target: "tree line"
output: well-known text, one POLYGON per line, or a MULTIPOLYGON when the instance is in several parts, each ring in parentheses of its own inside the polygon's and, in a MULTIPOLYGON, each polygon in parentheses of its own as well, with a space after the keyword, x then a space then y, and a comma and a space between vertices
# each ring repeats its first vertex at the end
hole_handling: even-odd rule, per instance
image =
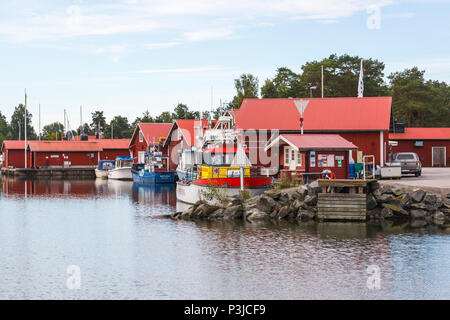
MULTIPOLYGON (((360 71, 360 57, 356 56, 344 55, 339 56, 332 54, 327 58, 317 61, 306 62, 297 72, 285 67, 278 68, 275 75, 272 79, 266 79, 260 89, 258 78, 249 73, 242 74, 239 78, 234 80, 236 94, 228 106, 239 109, 244 98, 277 98, 320 97, 322 92, 321 81, 322 65, 324 77, 323 86, 324 97, 353 97, 357 95, 358 80, 360 71)), ((433 80, 425 80, 424 75, 425 71, 414 67, 388 75, 385 82, 384 63, 375 59, 363 59, 364 77, 364 97, 385 96, 392 96, 393 100, 392 106, 393 116, 396 121, 405 123, 408 127, 450 127, 450 87, 447 83, 433 80)), ((115 116, 108 124, 102 110, 91 113, 91 123, 86 123, 69 133, 76 135, 83 133, 89 135, 94 135, 98 133, 105 138, 130 138, 136 126, 140 122, 170 123, 175 119, 200 119, 200 112, 191 110, 184 103, 178 103, 173 112, 165 111, 155 117, 151 116, 148 110, 131 122, 124 116, 115 116)), ((24 106, 20 103, 15 109, 9 123, 0 111, 0 145, 4 139, 11 139, 15 140, 24 138, 24 106)), ((60 140, 65 135, 62 123, 56 122, 43 127, 41 139, 46 140, 60 140)), ((39 138, 31 123, 32 115, 27 109, 27 136, 30 140, 39 138)), ((222 106, 210 112, 206 111, 201 114, 203 119, 213 118, 217 119, 219 115, 226 107, 222 106)))
MULTIPOLYGON (((375 59, 364 59, 363 63, 364 77, 364 97, 392 96, 392 112, 396 121, 405 123, 409 127, 450 127, 450 87, 447 83, 433 80, 425 80, 424 75, 425 71, 414 67, 389 74, 385 82, 384 63, 375 59)), ((236 94, 232 101, 233 108, 239 108, 244 98, 274 98, 321 97, 321 67, 323 66, 324 82, 323 87, 324 97, 355 97, 357 93, 361 57, 346 55, 338 56, 334 54, 322 60, 308 62, 301 66, 298 73, 284 67, 278 68, 275 75, 272 79, 266 79, 259 90, 259 79, 252 74, 246 73, 235 79, 236 94)))

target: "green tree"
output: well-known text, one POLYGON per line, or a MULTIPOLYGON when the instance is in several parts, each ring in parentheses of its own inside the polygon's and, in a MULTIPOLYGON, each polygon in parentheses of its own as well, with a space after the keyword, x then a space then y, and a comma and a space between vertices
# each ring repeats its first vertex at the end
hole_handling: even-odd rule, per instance
POLYGON ((239 79, 235 79, 235 87, 238 93, 234 97, 231 105, 235 108, 240 108, 242 101, 246 98, 258 98, 259 85, 258 78, 248 73, 246 74, 242 74, 239 79))
MULTIPOLYGON (((24 129, 24 123, 25 109, 23 104, 19 104, 16 108, 11 118, 10 126, 11 130, 11 139, 15 140, 19 140, 19 129, 20 131, 20 136, 22 140, 25 138, 24 129), (20 123, 20 128, 19 126, 20 123)), ((32 125, 32 114, 27 110, 27 139, 32 140, 36 140, 37 136, 34 129, 32 125)))
POLYGON ((406 123, 408 127, 420 126, 450 126, 450 92, 449 87, 445 82, 431 81, 425 81, 424 76, 425 71, 414 67, 400 72, 396 72, 389 75, 390 85, 390 91, 393 98, 392 107, 394 116, 397 121, 406 123))
MULTIPOLYGON (((344 55, 338 56, 334 54, 323 60, 308 62, 301 67, 302 71, 300 82, 304 93, 308 93, 310 87, 316 86, 318 90, 313 90, 313 97, 321 97, 321 67, 323 64, 324 70, 324 97, 353 97, 357 96, 358 82, 360 70, 360 64, 361 58, 357 56, 344 55)), ((384 63, 377 60, 369 59, 363 60, 364 78, 364 96, 382 96, 388 93, 386 85, 383 80, 384 74, 384 63)))
POLYGON ((143 113, 142 117, 137 117, 133 123, 132 122, 132 126, 131 124, 133 131, 139 122, 140 123, 149 123, 156 122, 150 114, 148 110, 147 110, 143 113))
POLYGON ((55 122, 44 126, 42 130, 42 135, 41 139, 44 140, 61 140, 63 137, 63 124, 59 122, 55 122))
POLYGON ((0 145, 2 145, 3 141, 11 138, 11 134, 10 127, 6 120, 6 118, 0 111, 0 145))
POLYGON ((170 112, 166 111, 164 112, 163 112, 158 116, 156 117, 155 122, 160 123, 171 123, 173 121, 172 114, 170 112))
POLYGON ((94 135, 95 133, 95 132, 90 126, 88 123, 84 123, 82 127, 80 126, 78 127, 76 132, 78 136, 79 135, 83 134, 90 135, 94 135))
POLYGON ((90 125, 91 128, 96 134, 98 131, 100 136, 103 132, 105 127, 106 121, 106 119, 103 113, 103 111, 96 111, 91 114, 92 118, 91 116, 92 121, 90 125))
POLYGON ((300 75, 295 73, 291 70, 285 67, 277 68, 277 73, 273 80, 267 79, 264 85, 261 89, 261 96, 264 98, 278 98, 301 97, 305 96, 306 92, 305 88, 302 84, 300 75))
POLYGON ((198 119, 200 115, 201 114, 197 111, 189 111, 189 109, 187 105, 180 103, 175 107, 173 114, 172 112, 172 118, 175 119, 198 119))
POLYGON ((118 139, 129 138, 131 137, 130 130, 131 127, 129 123, 127 118, 122 116, 116 116, 111 120, 110 124, 106 124, 105 127, 104 138, 113 138, 118 139))

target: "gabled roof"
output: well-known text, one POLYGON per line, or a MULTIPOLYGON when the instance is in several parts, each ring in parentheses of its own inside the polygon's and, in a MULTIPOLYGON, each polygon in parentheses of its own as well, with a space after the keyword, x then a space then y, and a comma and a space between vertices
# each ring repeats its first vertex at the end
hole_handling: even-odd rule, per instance
POLYGON ((2 146, 2 150, 3 148, 4 147, 10 150, 24 150, 25 148, 25 141, 23 140, 4 140, 2 146))
POLYGON ((450 128, 427 128, 421 127, 423 128, 405 128, 405 133, 389 133, 389 140, 450 140, 450 128))
POLYGON ((153 141, 155 141, 155 144, 159 144, 159 137, 166 137, 168 136, 172 126, 172 123, 139 123, 134 132, 133 135, 129 141, 129 148, 137 135, 138 129, 142 132, 147 145, 153 145, 153 141))
POLYGON ((300 115, 294 103, 295 100, 308 100, 309 102, 304 113, 304 131, 385 131, 389 130, 392 97, 369 97, 361 98, 351 97, 349 98, 310 98, 294 99, 290 98, 282 99, 244 99, 240 109, 236 114, 236 120, 237 128, 245 130, 253 129, 256 130, 270 129, 287 130, 300 130, 300 115))
POLYGON ((276 138, 268 142, 265 147, 265 151, 271 148, 275 144, 283 142, 295 148, 300 151, 317 150, 337 151, 344 150, 348 150, 357 149, 357 146, 337 134, 281 134, 276 138))
POLYGON ((189 146, 194 146, 195 142, 195 127, 201 120, 201 125, 205 130, 209 128, 208 120, 188 119, 176 119, 173 123, 164 146, 165 148, 169 142, 172 132, 177 128, 179 129, 184 138, 184 139, 189 146))
POLYGON ((93 141, 97 142, 102 149, 129 149, 129 144, 130 140, 128 139, 99 139, 93 141))
POLYGON ((93 152, 102 151, 101 147, 97 141, 30 141, 28 144, 29 150, 32 152, 64 152, 62 151, 71 152, 93 152))

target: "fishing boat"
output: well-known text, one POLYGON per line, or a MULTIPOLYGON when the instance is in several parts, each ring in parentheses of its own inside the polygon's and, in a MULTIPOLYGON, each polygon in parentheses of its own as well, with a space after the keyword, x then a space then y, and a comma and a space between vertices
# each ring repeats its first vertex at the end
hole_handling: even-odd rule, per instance
POLYGON ((197 163, 196 158, 196 150, 179 150, 179 163, 177 167, 176 172, 178 180, 191 181, 196 177, 197 170, 196 163, 197 163))
POLYGON ((95 168, 95 172, 96 178, 105 179, 107 179, 109 170, 113 169, 115 166, 115 161, 113 160, 100 160, 96 169, 95 168))
POLYGON ((145 160, 146 162, 143 167, 132 169, 132 173, 133 181, 140 184, 150 184, 171 183, 175 183, 175 174, 174 170, 169 170, 168 161, 168 156, 163 156, 161 152, 150 152, 145 155, 145 160))
POLYGON ((222 198, 237 195, 246 190, 250 196, 261 194, 272 185, 272 177, 260 175, 259 168, 251 166, 243 148, 239 148, 234 158, 230 165, 224 164, 219 165, 205 164, 197 166, 197 176, 191 181, 182 180, 177 182, 177 200, 189 204, 193 204, 200 200, 211 203, 220 202, 222 198), (247 161, 238 161, 244 157, 247 161))
POLYGON ((132 180, 132 175, 131 171, 133 160, 134 159, 128 156, 120 156, 116 158, 115 163, 115 168, 112 169, 108 171, 108 179, 125 180, 132 180))

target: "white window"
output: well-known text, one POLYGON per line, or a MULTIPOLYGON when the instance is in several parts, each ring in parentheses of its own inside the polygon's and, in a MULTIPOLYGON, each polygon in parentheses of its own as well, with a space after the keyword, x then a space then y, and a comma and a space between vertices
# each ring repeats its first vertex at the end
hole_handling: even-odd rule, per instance
POLYGON ((284 164, 287 165, 288 165, 290 161, 289 152, 290 154, 290 149, 289 147, 285 147, 284 152, 284 164))
POLYGON ((143 135, 142 131, 139 131, 139 142, 143 142, 143 135))
POLYGON ((138 163, 145 163, 145 151, 138 151, 138 163))
POLYGON ((298 151, 297 154, 297 166, 302 166, 302 155, 300 151, 298 151))
POLYGON ((295 161, 295 150, 293 149, 291 149, 291 160, 294 161, 295 161))

